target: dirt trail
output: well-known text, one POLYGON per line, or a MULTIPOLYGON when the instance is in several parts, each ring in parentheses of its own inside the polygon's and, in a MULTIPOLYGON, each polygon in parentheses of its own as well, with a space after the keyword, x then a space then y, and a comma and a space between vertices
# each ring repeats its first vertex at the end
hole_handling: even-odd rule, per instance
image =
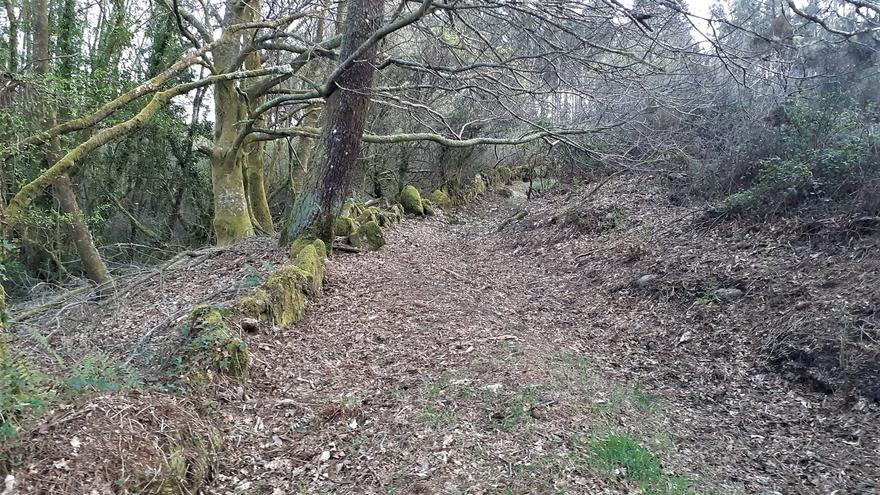
POLYGON ((700 493, 865 493, 876 493, 870 479, 879 472, 865 459, 877 451, 867 415, 846 427, 868 436, 856 446, 821 408, 822 396, 790 390, 778 380, 763 379, 752 396, 739 397, 737 407, 723 407, 691 389, 682 366, 664 369, 673 386, 665 387, 649 373, 658 363, 631 350, 639 335, 623 335, 596 324, 596 312, 615 312, 614 296, 583 286, 582 273, 603 268, 576 266, 574 253, 522 242, 495 230, 519 206, 500 197, 461 217, 410 221, 388 232, 389 245, 374 253, 336 256, 328 265, 324 296, 310 308, 306 319, 287 329, 269 329, 248 339, 254 360, 245 389, 230 387, 214 407, 227 424, 226 448, 209 493, 636 493, 638 484, 596 463, 594 440, 612 434, 636 439, 659 457, 671 488, 656 493, 695 493, 683 488, 685 479, 700 493), (791 404, 803 404, 804 411, 791 410, 791 404))
POLYGON ((563 334, 576 324, 576 316, 566 310, 541 260, 500 250, 493 232, 506 213, 504 206, 495 206, 482 218, 476 217, 461 225, 450 225, 442 220, 410 221, 390 233, 390 244, 378 252, 355 256, 338 256, 329 263, 325 294, 303 322, 251 341, 255 363, 250 374, 246 399, 223 406, 223 413, 233 427, 228 438, 232 453, 222 464, 212 489, 217 493, 316 493, 335 489, 342 493, 499 493, 508 488, 515 493, 567 490, 573 493, 598 492, 600 484, 579 468, 570 436, 588 432, 592 421, 572 392, 568 374, 582 375, 577 349, 568 347, 563 334))

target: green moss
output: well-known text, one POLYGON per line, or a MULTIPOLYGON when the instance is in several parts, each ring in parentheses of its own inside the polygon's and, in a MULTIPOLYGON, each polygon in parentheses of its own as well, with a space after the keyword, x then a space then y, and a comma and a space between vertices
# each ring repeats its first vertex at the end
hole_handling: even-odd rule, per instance
POLYGON ((306 298, 304 293, 311 284, 309 273, 294 265, 288 265, 275 272, 263 285, 268 294, 269 312, 275 324, 281 326, 287 326, 302 318, 304 312, 306 298))
POLYGON ((445 190, 437 189, 430 194, 430 199, 434 204, 442 209, 450 209, 453 205, 452 200, 445 190))
POLYGON ((379 214, 379 209, 374 206, 370 206, 365 208, 356 218, 356 222, 361 225, 362 225, 370 221, 374 221, 378 222, 379 214))
POLYGON ((377 222, 373 222, 371 221, 361 226, 357 233, 349 238, 352 245, 359 248, 370 250, 376 250, 385 245, 386 241, 383 232, 377 222))
POLYGON ((336 235, 341 236, 348 236, 357 231, 357 225, 351 217, 345 216, 338 216, 335 221, 335 225, 334 229, 336 235))
POLYGON ((300 236, 291 243, 289 253, 291 258, 294 260, 301 250, 307 246, 311 245, 315 237, 309 236, 300 236))
POLYGON ((237 299, 234 305, 235 311, 245 316, 261 319, 269 313, 269 296, 267 292, 261 289, 257 289, 250 295, 242 296, 237 299))
POLYGON ((312 243, 318 255, 322 260, 326 260, 330 254, 327 249, 326 245, 322 239, 315 239, 312 243))
POLYGON ((422 198, 422 205, 425 215, 432 216, 436 214, 436 209, 434 204, 428 198, 422 198))
POLYGON ((200 368, 208 368, 232 376, 241 376, 246 369, 248 362, 248 356, 247 345, 240 337, 233 335, 225 323, 224 318, 225 308, 219 306, 201 305, 193 309, 189 325, 190 342, 185 346, 183 360, 189 369, 198 372, 200 368))
POLYGON ((312 294, 316 295, 320 293, 322 286, 324 271, 324 257, 318 254, 314 245, 310 244, 301 250, 295 259, 294 266, 302 270, 307 276, 309 290, 312 294))
POLYGON ((413 185, 407 185, 402 191, 400 195, 400 201, 406 213, 422 216, 424 212, 420 193, 413 185))

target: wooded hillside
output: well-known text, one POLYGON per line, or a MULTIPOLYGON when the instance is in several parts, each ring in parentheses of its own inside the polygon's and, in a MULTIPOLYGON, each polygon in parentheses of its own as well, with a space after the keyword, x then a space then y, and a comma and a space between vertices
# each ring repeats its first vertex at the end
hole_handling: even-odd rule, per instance
POLYGON ((717 493, 871 493, 876 490, 880 384, 880 4, 875 0, 584 0, 540 2, 505 0, 4 0, 0 29, 0 468, 11 493, 717 493))

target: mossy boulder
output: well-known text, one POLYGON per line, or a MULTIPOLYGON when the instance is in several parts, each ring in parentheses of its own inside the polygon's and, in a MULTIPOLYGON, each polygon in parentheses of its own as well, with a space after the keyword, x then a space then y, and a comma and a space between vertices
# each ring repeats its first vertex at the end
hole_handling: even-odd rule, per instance
POLYGON ((245 372, 248 362, 248 353, 247 346, 242 338, 232 333, 225 322, 226 307, 211 305, 200 305, 193 309, 189 324, 189 341, 184 348, 183 362, 189 370, 198 374, 204 369, 208 369, 232 376, 240 376, 245 372))
POLYGON ((380 248, 385 245, 386 241, 381 228, 377 222, 370 221, 362 225, 355 234, 348 238, 352 246, 372 251, 380 248))
POLYGON ((319 254, 314 244, 310 244, 302 249, 298 254, 294 262, 294 266, 300 269, 306 274, 307 288, 311 294, 316 295, 320 293, 322 287, 324 272, 324 258, 323 254, 319 254))
POLYGON ((264 289, 257 289, 252 294, 239 297, 234 304, 234 308, 237 313, 245 316, 260 319, 262 319, 270 313, 269 295, 264 289))
POLYGON ((426 198, 422 198, 422 205, 424 213, 428 216, 432 216, 436 214, 436 208, 433 202, 426 198))
POLYGON ((379 216, 379 209, 374 206, 365 207, 363 211, 355 218, 356 222, 361 225, 371 221, 378 222, 379 216))
POLYGON ((407 185, 402 191, 400 195, 400 201, 406 213, 422 216, 424 213, 421 195, 418 190, 418 189, 411 185, 407 185))
POLYGON ((305 236, 301 236, 293 241, 290 245, 289 254, 292 259, 295 259, 298 254, 301 250, 307 246, 311 245, 313 241, 313 237, 305 236))
POLYGON ((316 239, 310 236, 301 236, 292 242, 290 248, 290 254, 291 258, 296 259, 300 252, 306 247, 311 246, 315 248, 318 254, 321 259, 326 259, 329 253, 327 252, 326 245, 321 239, 316 239))
POLYGON ((322 239, 315 239, 312 243, 318 255, 322 260, 326 260, 331 253, 329 251, 325 243, 322 239))
POLYGON ((441 189, 437 189, 431 193, 429 197, 430 201, 437 206, 442 209, 447 209, 452 208, 453 204, 452 200, 447 192, 441 189))
POLYGON ((312 284, 309 273, 294 265, 288 265, 278 270, 265 282, 264 287, 268 295, 269 314, 276 325, 285 326, 292 324, 302 318, 305 309, 306 297, 305 293, 312 284))
POLYGON ((354 233, 357 229, 357 225, 353 219, 347 216, 338 216, 335 221, 335 225, 334 229, 336 235, 341 236, 349 236, 354 233))

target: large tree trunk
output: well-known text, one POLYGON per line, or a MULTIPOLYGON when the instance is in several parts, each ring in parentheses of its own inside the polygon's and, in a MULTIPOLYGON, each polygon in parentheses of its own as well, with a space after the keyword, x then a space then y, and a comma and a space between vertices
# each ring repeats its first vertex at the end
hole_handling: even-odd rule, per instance
MULTIPOLYGON (((293 149, 297 166, 291 168, 290 182, 292 189, 292 194, 294 198, 302 189, 318 144, 316 139, 306 136, 300 136, 293 149)), ((322 106, 317 105, 307 109, 300 124, 303 127, 317 127, 322 113, 322 106)), ((310 62, 311 66, 307 66, 304 76, 304 80, 317 80, 321 73, 327 71, 327 64, 319 58, 310 62)), ((344 28, 346 4, 345 0, 338 1, 334 23, 334 34, 344 33, 344 28)), ((324 41, 325 21, 322 17, 318 22, 316 29, 315 44, 324 41)), ((326 10, 330 11, 331 0, 325 0, 324 6, 326 10)))
MULTIPOLYGON (((307 232, 332 243, 334 220, 349 191, 354 165, 360 153, 362 138, 370 100, 369 92, 371 88, 375 69, 373 64, 377 49, 375 44, 362 53, 354 63, 340 75, 335 83, 335 89, 327 100, 323 140, 324 159, 309 171, 302 191, 296 196, 289 222, 282 237, 282 242, 288 242, 307 232)), ((347 8, 345 35, 338 59, 342 64, 381 26, 383 12, 383 0, 349 0, 347 8)))
MULTIPOLYGON (((89 279, 100 285, 110 281, 108 271, 95 246, 91 235, 85 223, 84 218, 78 204, 72 184, 67 174, 62 174, 53 181, 54 192, 60 206, 61 211, 66 214, 66 229, 68 234, 73 241, 82 262, 84 272, 89 279)), ((49 49, 48 14, 47 0, 38 0, 35 5, 35 38, 36 72, 44 76, 49 73, 49 49)), ((51 164, 56 162, 61 155, 59 139, 55 136, 48 144, 47 162, 51 164)), ((55 109, 50 109, 46 121, 47 127, 52 129, 56 124, 56 113, 55 109)), ((61 22, 74 22, 70 19, 63 20, 61 22)), ((63 39, 58 45, 63 45, 63 39)))
MULTIPOLYGON (((269 208, 265 185, 264 142, 256 142, 245 145, 242 152, 245 171, 246 190, 254 226, 258 228, 265 233, 274 233, 274 226, 269 208)), ((260 53, 256 51, 249 54, 245 60, 245 69, 250 70, 260 69, 262 65, 260 53)), ((250 5, 251 20, 255 21, 259 19, 260 5, 259 0, 251 0, 250 5)), ((264 101, 264 97, 247 102, 251 111, 264 101)))
MULTIPOLYGON (((236 141, 239 130, 238 125, 242 116, 242 105, 236 92, 237 81, 220 81, 214 84, 214 101, 215 121, 213 150, 211 158, 214 202, 214 215, 213 224, 217 245, 227 245, 236 243, 246 237, 253 236, 254 232, 244 181, 242 162, 238 157, 240 147, 236 141)), ((221 40, 212 52, 216 69, 219 74, 236 70, 235 64, 240 54, 242 37, 240 33, 227 31, 222 34, 221 40)), ((245 10, 248 6, 235 0, 226 0, 225 23, 227 27, 242 21, 246 15, 245 10)))

